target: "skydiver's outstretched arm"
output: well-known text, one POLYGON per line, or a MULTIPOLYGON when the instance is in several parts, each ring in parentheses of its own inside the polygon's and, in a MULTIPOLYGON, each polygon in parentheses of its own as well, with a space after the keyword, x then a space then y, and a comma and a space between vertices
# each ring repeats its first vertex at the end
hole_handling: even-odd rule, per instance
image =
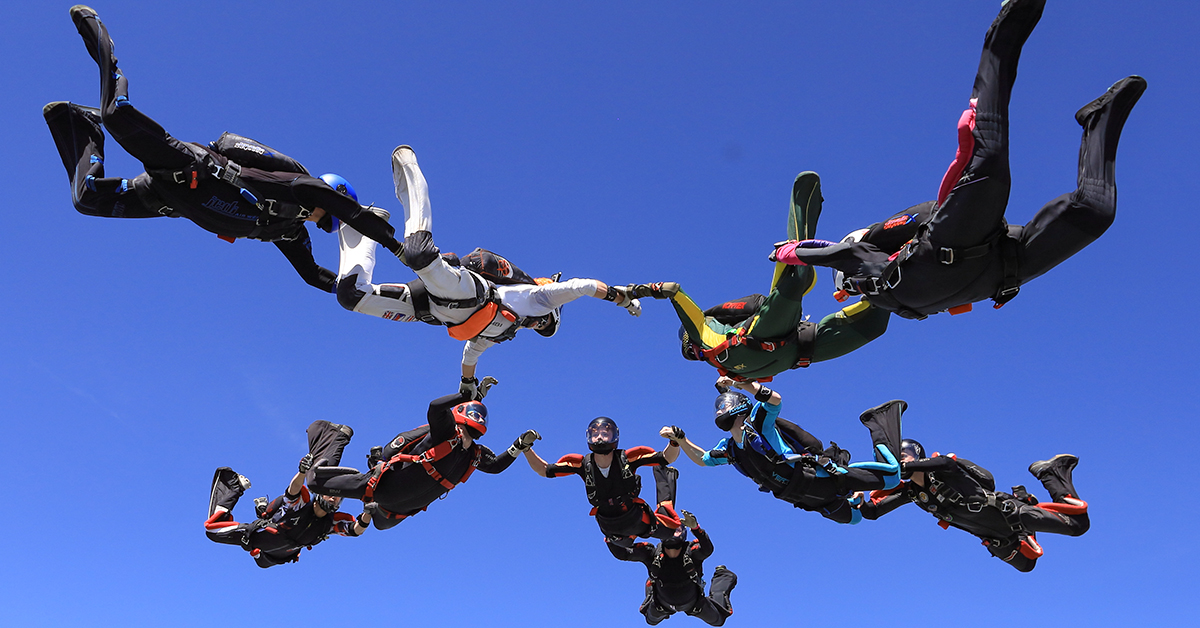
POLYGON ((337 277, 335 273, 317 264, 313 255, 310 234, 302 224, 298 229, 296 238, 292 240, 282 240, 274 242, 276 246, 284 255, 306 283, 322 291, 332 293, 336 284, 337 277))
MULTIPOLYGON (((682 429, 676 426, 665 426, 660 429, 660 435, 670 440, 673 445, 677 445, 687 456, 690 459, 699 466, 708 466, 702 461, 706 451, 698 446, 688 439, 682 429)), ((671 453, 674 447, 667 447, 665 454, 668 455, 671 453)), ((675 451, 674 456, 677 458, 679 452, 675 451)), ((672 463, 676 458, 671 458, 672 463)))
POLYGON ((286 490, 285 494, 287 499, 292 500, 296 499, 301 494, 301 490, 304 485, 306 474, 302 472, 299 472, 293 477, 286 490))
POLYGON ((649 567, 653 562, 656 553, 654 548, 651 544, 643 542, 639 542, 628 548, 613 544, 613 543, 606 541, 606 545, 613 556, 619 560, 631 562, 638 562, 649 567))
POLYGON ((869 495, 864 495, 863 501, 857 507, 864 519, 875 520, 912 501, 906 490, 902 486, 893 489, 872 491, 869 495))
POLYGON ((515 455, 511 449, 504 452, 498 455, 487 447, 482 445, 478 445, 481 449, 481 454, 479 463, 476 468, 485 473, 494 474, 500 473, 507 469, 515 460, 515 455))
POLYGON ((523 452, 526 460, 530 468, 537 474, 542 477, 547 477, 546 472, 549 464, 544 460, 531 447, 523 452))

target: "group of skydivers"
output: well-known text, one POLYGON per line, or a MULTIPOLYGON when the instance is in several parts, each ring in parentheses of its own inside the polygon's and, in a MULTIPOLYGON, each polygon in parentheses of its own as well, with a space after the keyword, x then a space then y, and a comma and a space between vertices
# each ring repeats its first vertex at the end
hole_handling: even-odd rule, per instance
POLYGON ((945 310, 956 314, 989 297, 1000 307, 1036 278, 1098 238, 1115 219, 1114 161, 1121 129, 1147 83, 1138 75, 1124 79, 1075 114, 1083 129, 1077 189, 1046 204, 1026 226, 1008 225, 1004 217, 1009 192, 1008 105, 1022 46, 1041 16, 1045 0, 1007 0, 987 33, 971 99, 958 124, 959 149, 935 200, 914 206, 836 242, 814 239, 822 201, 817 174, 802 172, 793 184, 790 240, 776 245, 768 258, 777 263, 772 290, 701 310, 675 282, 613 286, 591 279, 535 279, 501 256, 481 248, 462 258, 440 252, 433 242, 428 188, 411 147, 401 146, 392 153, 395 192, 405 211, 403 239, 396 238, 387 210, 359 205, 354 189, 339 175, 312 176, 301 164, 257 141, 228 133, 208 145, 179 142, 131 104, 110 36, 93 9, 76 5, 69 12, 101 74, 101 108, 55 101, 43 111, 71 181, 73 205, 83 214, 119 218, 182 216, 224 239, 250 238, 274 243, 308 284, 330 293, 347 309, 391 320, 439 325, 464 344, 460 391, 431 401, 426 422, 369 451, 367 472, 339 465, 354 431, 348 426, 317 420, 308 427, 309 449, 282 497, 255 499, 255 520, 239 524, 231 512, 251 482, 225 466, 216 471, 205 528, 212 541, 243 546, 262 568, 289 562, 330 535, 359 536, 371 525, 385 530, 426 508, 478 470, 500 474, 521 455, 539 476, 580 475, 609 550, 617 559, 643 563, 650 577, 641 611, 651 625, 682 611, 719 627, 732 612, 729 597, 738 577, 722 565, 714 569, 710 594, 704 592, 703 563, 714 547, 692 513, 674 508, 679 451, 701 467, 730 464, 776 498, 843 524, 877 518, 908 502, 981 539, 989 552, 1022 571, 1031 571, 1042 552, 1035 533, 1082 535, 1089 527, 1087 509, 1071 482, 1077 458, 1065 453, 1029 466, 1052 500, 1041 503, 1020 486, 999 492, 989 471, 955 455, 927 455, 920 442, 900 437, 905 401, 893 400, 861 413, 873 443, 873 461, 850 463, 850 453, 780 417, 782 395, 762 384, 784 371, 845 355, 883 334, 891 313, 918 320, 945 310), (584 296, 611 301, 639 317, 642 298, 670 299, 682 323, 679 336, 684 359, 708 362, 718 370, 715 423, 727 435, 711 450, 696 445, 678 425, 661 427, 668 446, 621 449, 616 421, 600 416, 586 428, 588 455, 569 454, 550 465, 533 450, 538 433, 527 429, 500 455, 477 442, 489 430, 484 397, 496 380, 475 378, 480 353, 528 327, 549 338, 558 330, 562 305, 584 296), (815 283, 814 266, 834 268, 838 301, 857 295, 861 300, 813 324, 803 318, 802 299, 815 283), (104 129, 146 168, 133 179, 104 176, 104 129), (315 263, 305 221, 337 234, 342 257, 337 274, 315 263), (408 283, 372 283, 377 242, 393 253, 418 276, 408 283), (657 495, 653 506, 640 498, 641 466, 652 466, 657 495), (339 511, 346 498, 363 501, 359 517, 339 511))

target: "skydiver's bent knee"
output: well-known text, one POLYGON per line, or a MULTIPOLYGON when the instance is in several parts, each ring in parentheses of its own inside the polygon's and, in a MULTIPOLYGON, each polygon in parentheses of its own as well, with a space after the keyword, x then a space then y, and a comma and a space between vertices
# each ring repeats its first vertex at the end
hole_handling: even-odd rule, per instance
POLYGON ((366 293, 362 290, 358 284, 359 274, 354 274, 341 278, 337 284, 336 291, 338 303, 346 309, 353 312, 366 293))

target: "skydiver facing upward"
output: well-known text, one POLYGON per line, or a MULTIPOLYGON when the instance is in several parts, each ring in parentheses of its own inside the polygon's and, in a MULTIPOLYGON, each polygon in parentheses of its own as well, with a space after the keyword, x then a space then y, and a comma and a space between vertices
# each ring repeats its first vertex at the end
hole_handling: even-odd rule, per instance
POLYGON ((970 461, 951 454, 926 458, 923 446, 915 440, 905 439, 902 445, 901 460, 905 482, 889 490, 875 491, 857 507, 866 519, 876 519, 910 502, 933 514, 943 528, 956 527, 979 537, 990 553, 1022 572, 1032 571, 1043 552, 1034 535, 1039 532, 1079 536, 1087 532, 1090 526, 1087 503, 1079 498, 1071 477, 1079 458, 1069 454, 1059 454, 1049 460, 1035 462, 1029 466, 1030 473, 1040 480, 1053 499, 1051 503, 1039 503, 1020 486, 1014 487, 1011 494, 995 490, 995 482, 991 473, 970 461))
POLYGON ((205 522, 206 535, 214 542, 240 546, 251 554, 260 568, 298 561, 302 548, 315 546, 332 534, 352 537, 361 535, 370 524, 370 515, 364 511, 358 518, 338 511, 342 500, 338 498, 311 497, 303 482, 312 462, 315 451, 322 459, 336 464, 353 433, 349 427, 316 420, 308 429, 310 453, 300 460, 298 473, 293 477, 284 494, 269 502, 265 497, 255 499, 257 519, 249 523, 239 523, 233 519, 232 510, 250 485, 250 480, 226 467, 218 468, 214 476, 208 518, 205 522))
MULTIPOLYGON (((803 296, 816 284, 813 269, 778 264, 769 295, 756 294, 727 302, 704 311, 674 282, 631 285, 633 296, 670 300, 681 322, 680 335, 683 357, 688 360, 709 362, 722 375, 741 381, 769 382, 775 376, 785 371, 836 358, 856 350, 883 334, 887 328, 889 312, 873 308, 865 301, 849 306, 814 323, 805 320, 802 305, 803 296)), ((802 172, 794 182, 789 213, 789 233, 801 238, 811 238, 815 234, 822 203, 819 176, 814 172, 802 172)))
POLYGON ((714 549, 712 542, 689 511, 681 511, 681 524, 673 535, 654 546, 648 543, 639 542, 630 547, 608 543, 609 550, 619 560, 642 563, 646 567, 649 578, 646 584, 646 598, 639 609, 649 625, 655 625, 677 612, 682 612, 699 618, 712 626, 722 626, 733 612, 729 595, 737 583, 737 576, 722 564, 714 570, 712 587, 708 596, 704 596, 703 561, 710 557, 714 549), (697 541, 687 544, 687 531, 690 527, 697 541))
POLYGON ((672 443, 664 453, 642 446, 626 449, 619 449, 619 428, 610 417, 598 417, 589 423, 585 433, 590 453, 586 455, 570 454, 563 456, 554 464, 548 464, 530 446, 523 451, 531 469, 540 476, 551 478, 577 474, 584 481, 588 500, 593 507, 591 512, 607 541, 627 546, 637 538, 669 538, 680 523, 673 506, 678 471, 668 465, 678 457, 679 449, 672 443), (640 497, 641 479, 636 470, 643 466, 652 466, 656 484, 656 506, 653 511, 640 497))
POLYGON ((684 431, 676 426, 663 427, 660 434, 680 446, 691 460, 701 466, 731 465, 758 485, 760 491, 772 493, 776 498, 843 524, 856 524, 863 518, 850 502, 857 491, 890 488, 899 484, 900 467, 895 452, 899 449, 901 416, 907 405, 904 401, 895 400, 864 412, 859 419, 870 431, 874 446, 875 462, 850 463, 850 454, 833 443, 826 450, 820 441, 795 424, 780 418, 781 395, 757 382, 736 382, 722 377, 717 388, 736 387, 753 395, 755 404, 740 392, 729 391, 718 395, 714 420, 719 429, 730 433, 708 452, 687 439, 684 431))
POLYGON ((101 106, 99 110, 61 101, 45 105, 43 113, 71 182, 73 203, 78 212, 94 216, 121 218, 181 216, 228 241, 245 237, 274 243, 308 284, 327 292, 333 292, 335 275, 315 262, 305 221, 316 222, 319 228, 332 232, 335 217, 397 251, 401 246, 387 222, 360 206, 346 179, 330 174, 314 179, 301 164, 255 141, 228 133, 208 146, 180 142, 130 103, 126 75, 118 67, 110 36, 92 8, 76 4, 69 12, 101 74, 101 106), (133 179, 104 177, 104 129, 147 170, 133 179))
POLYGON ((537 437, 536 431, 526 430, 507 451, 497 455, 487 447, 476 442, 488 430, 487 407, 462 392, 437 398, 429 404, 428 424, 401 433, 371 459, 371 469, 365 473, 318 459, 309 473, 308 484, 313 493, 362 500, 377 529, 387 529, 424 510, 432 503, 469 478, 475 469, 491 474, 502 473, 515 459, 517 454, 537 437))
MULTIPOLYGON (((524 273, 518 273, 523 279, 493 281, 463 265, 458 267, 440 253, 432 238, 432 216, 427 184, 410 146, 400 146, 393 152, 392 161, 396 194, 406 211, 404 253, 399 258, 418 275, 419 281, 402 284, 373 284, 375 242, 346 223, 339 230, 341 257, 337 291, 339 303, 349 310, 402 322, 424 321, 431 324, 447 326, 450 337, 467 341, 463 351, 461 389, 477 400, 483 399, 475 373, 479 357, 489 347, 512 338, 520 329, 531 328, 546 337, 553 336, 558 329, 562 305, 586 296, 614 302, 634 316, 640 316, 640 304, 625 287, 609 286, 597 280, 576 278, 560 282, 532 283, 524 273)), ((502 265, 512 267, 506 259, 502 265)))
POLYGON ((1009 167, 1008 126, 1009 103, 1022 47, 1040 19, 1045 0, 1011 0, 1005 3, 988 31, 969 107, 959 121, 959 152, 942 182, 937 200, 914 206, 883 222, 851 234, 839 244, 812 239, 778 244, 770 259, 791 264, 833 267, 840 295, 863 294, 876 307, 918 320, 942 311, 965 312, 975 302, 991 297, 998 308, 1017 295, 1020 287, 1050 270, 1101 236, 1114 221, 1116 204, 1115 161, 1118 141, 1126 119, 1147 85, 1141 76, 1126 77, 1074 115, 1083 129, 1076 190, 1048 202, 1025 226, 1008 225, 1004 218, 1011 184, 1009 167))

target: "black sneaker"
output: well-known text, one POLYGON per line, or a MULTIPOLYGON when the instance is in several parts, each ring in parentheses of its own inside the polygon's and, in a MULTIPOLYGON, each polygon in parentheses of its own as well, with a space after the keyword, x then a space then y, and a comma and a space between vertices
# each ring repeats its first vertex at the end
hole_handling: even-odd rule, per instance
POLYGON ((1147 81, 1138 75, 1134 75, 1117 82, 1102 95, 1079 109, 1075 115, 1075 119, 1083 128, 1088 128, 1088 121, 1090 117, 1112 106, 1114 113, 1123 113, 1126 117, 1147 87, 1147 81))
POLYGON ((1078 458, 1070 454, 1059 454, 1049 460, 1038 461, 1033 463, 1029 466, 1029 472, 1034 476, 1039 479, 1048 472, 1057 467, 1064 468, 1068 473, 1075 468, 1078 463, 1078 458))

